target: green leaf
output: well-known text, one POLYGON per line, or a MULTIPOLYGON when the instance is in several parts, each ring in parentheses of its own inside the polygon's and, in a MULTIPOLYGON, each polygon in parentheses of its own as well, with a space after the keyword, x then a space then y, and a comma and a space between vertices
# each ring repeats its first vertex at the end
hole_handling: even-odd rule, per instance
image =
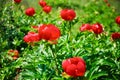
POLYGON ((93 66, 90 70, 86 72, 86 75, 88 79, 91 79, 95 72, 98 71, 99 67, 100 66, 93 66))
POLYGON ((103 72, 98 72, 92 76, 89 80, 92 80, 100 78, 98 77, 108 76, 108 74, 107 73, 102 71, 103 72))

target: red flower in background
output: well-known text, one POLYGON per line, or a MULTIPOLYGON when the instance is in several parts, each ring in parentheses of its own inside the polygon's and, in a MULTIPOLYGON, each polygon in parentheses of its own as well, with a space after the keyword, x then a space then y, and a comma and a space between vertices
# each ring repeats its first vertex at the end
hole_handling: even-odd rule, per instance
POLYGON ((111 6, 110 3, 107 3, 107 6, 110 7, 111 6))
POLYGON ((43 9, 43 11, 46 13, 50 13, 52 9, 52 7, 47 5, 48 6, 44 6, 43 9))
POLYGON ((14 0, 14 2, 19 4, 21 1, 22 0, 14 0))
POLYGON ((25 14, 29 16, 33 16, 35 13, 35 12, 34 8, 28 8, 27 10, 26 8, 25 14))
POLYGON ((76 16, 76 14, 74 10, 70 9, 64 9, 60 12, 60 16, 63 17, 61 18, 67 21, 69 21, 73 20, 76 16))
POLYGON ((47 5, 45 1, 44 0, 40 0, 39 3, 40 6, 43 7, 47 5))
POLYGON ((91 25, 87 23, 88 24, 82 24, 81 28, 80 26, 80 31, 90 31, 92 29, 91 25))
POLYGON ((8 55, 9 55, 15 60, 19 57, 19 53, 18 50, 12 50, 12 49, 8 51, 8 55))
POLYGON ((76 57, 72 58, 70 58, 63 61, 62 63, 62 67, 65 72, 69 75, 73 77, 84 76, 86 70, 86 66, 85 62, 82 58, 76 57))
POLYGON ((52 41, 57 40, 60 36, 61 33, 60 32, 59 27, 58 29, 55 25, 51 24, 46 25, 48 24, 44 24, 40 26, 38 30, 39 34, 40 37, 45 40, 52 41))
POLYGON ((28 43, 33 42, 37 42, 42 38, 40 38, 38 33, 32 32, 28 32, 28 34, 24 36, 23 40, 28 43))
POLYGON ((92 29, 95 34, 101 34, 103 32, 103 28, 101 24, 99 23, 94 24, 92 25, 92 29))
POLYGON ((105 3, 108 3, 108 0, 104 0, 105 3))
POLYGON ((111 36, 113 40, 120 39, 120 33, 116 32, 114 34, 113 32, 111 36))
POLYGON ((117 16, 115 20, 117 24, 119 24, 120 26, 120 16, 117 16))

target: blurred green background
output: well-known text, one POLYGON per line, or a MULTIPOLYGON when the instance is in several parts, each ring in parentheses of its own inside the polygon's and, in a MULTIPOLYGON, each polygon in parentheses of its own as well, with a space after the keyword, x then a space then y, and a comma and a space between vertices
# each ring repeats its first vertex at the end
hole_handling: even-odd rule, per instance
MULTIPOLYGON (((60 6, 69 7, 70 3, 71 4, 76 8, 79 8, 79 4, 80 6, 85 5, 89 2, 93 0, 73 0, 75 1, 71 0, 47 0, 45 1, 49 3, 47 4, 52 4, 50 3, 54 4, 50 6, 60 6), (64 6, 67 4, 69 6, 64 6), (58 2, 59 2, 59 3, 58 4, 58 2)), ((40 6, 38 4, 39 0, 23 0, 22 2, 22 6, 23 5, 26 7, 32 7, 39 8, 40 6)), ((120 13, 120 0, 108 0, 112 7, 113 5, 116 9, 116 11, 120 13)), ((98 1, 96 0, 95 0, 93 1, 98 1)))
MULTIPOLYGON (((49 6, 49 3, 52 7, 56 8, 55 7, 63 6, 61 7, 67 8, 71 8, 80 9, 80 5, 81 6, 85 5, 91 1, 98 1, 96 0, 73 0, 75 1, 71 0, 45 0, 48 4, 49 6), (54 5, 51 5, 52 4, 54 5)), ((41 8, 40 7, 38 4, 39 0, 22 0, 21 4, 19 5, 23 5, 25 8, 29 7, 33 7, 37 9, 41 8)), ((110 6, 114 6, 116 10, 116 12, 120 13, 120 0, 108 0, 108 2, 112 5, 110 6)), ((4 4, 11 1, 12 0, 0 0, 0 12, 4 6, 4 4)))

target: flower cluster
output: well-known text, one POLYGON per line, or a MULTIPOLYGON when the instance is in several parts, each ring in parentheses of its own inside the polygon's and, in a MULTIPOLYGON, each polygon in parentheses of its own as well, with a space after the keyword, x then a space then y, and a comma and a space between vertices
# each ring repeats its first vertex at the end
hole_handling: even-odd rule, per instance
POLYGON ((12 49, 8 51, 8 55, 9 55, 15 60, 19 57, 19 53, 18 50, 12 50, 12 49))
MULTIPOLYGON (((39 5, 44 9, 42 10, 46 13, 50 13, 52 9, 52 7, 48 5, 47 4, 44 0, 40 0, 39 3, 39 5)), ((25 10, 25 14, 28 16, 32 16, 36 13, 34 8, 32 7, 30 7, 25 10)), ((17 0, 16 1, 17 3, 17 0)))
POLYGON ((40 0, 39 3, 39 5, 44 9, 42 10, 46 13, 50 13, 52 9, 52 7, 48 5, 47 4, 44 0, 40 0))
POLYGON ((74 58, 68 58, 70 59, 63 60, 62 65, 63 70, 69 75, 73 77, 84 76, 86 70, 86 66, 85 62, 82 58, 76 57, 72 57, 74 58))
POLYGON ((103 32, 103 28, 101 24, 100 23, 96 23, 92 25, 91 25, 87 23, 88 24, 84 24, 80 27, 80 31, 92 31, 96 34, 101 34, 103 32))
POLYGON ((61 33, 60 34, 60 29, 55 26, 56 25, 50 24, 43 24, 38 27, 36 25, 35 28, 37 27, 38 33, 32 32, 28 32, 28 34, 24 36, 23 40, 28 43, 31 43, 41 41, 39 40, 43 39, 47 41, 55 41, 60 37, 61 33))

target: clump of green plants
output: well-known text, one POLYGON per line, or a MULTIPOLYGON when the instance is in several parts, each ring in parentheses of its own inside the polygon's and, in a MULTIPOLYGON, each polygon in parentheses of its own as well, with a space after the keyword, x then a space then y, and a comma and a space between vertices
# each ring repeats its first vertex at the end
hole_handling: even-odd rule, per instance
POLYGON ((0 21, 0 38, 1 36, 0 43, 0 72, 0 80, 58 80, 119 80, 120 76, 120 31, 119 33, 120 25, 120 14, 115 11, 114 7, 110 5, 109 1, 105 0, 92 0, 85 2, 77 0, 74 2, 70 0, 66 1, 67 0, 60 0, 56 1, 52 0, 40 0, 34 2, 39 6, 37 9, 33 6, 26 8, 22 5, 23 0, 15 0, 8 2, 4 5, 2 9, 0 8, 1 11, 0 16, 1 16, 0 21), (79 6, 79 2, 81 2, 80 5, 79 6), (82 2, 86 4, 81 4, 82 2))

